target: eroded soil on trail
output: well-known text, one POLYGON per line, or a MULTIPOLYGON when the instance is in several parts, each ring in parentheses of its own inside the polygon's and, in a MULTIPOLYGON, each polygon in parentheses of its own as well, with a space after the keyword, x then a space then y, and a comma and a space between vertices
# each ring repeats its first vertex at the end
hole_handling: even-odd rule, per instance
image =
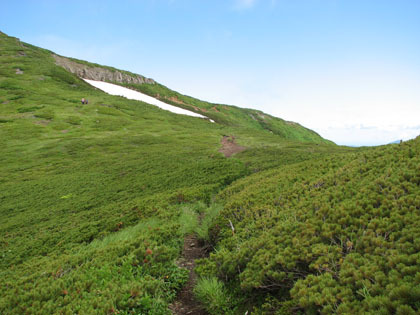
POLYGON ((172 313, 176 315, 206 315, 208 314, 201 305, 195 298, 193 292, 194 287, 198 277, 194 271, 195 264, 195 260, 206 256, 206 252, 203 247, 200 246, 197 237, 194 235, 190 235, 185 238, 182 256, 178 264, 178 266, 189 270, 189 277, 188 281, 183 288, 178 294, 176 300, 169 306, 172 313))
POLYGON ((222 148, 218 150, 226 157, 229 157, 236 153, 243 152, 246 148, 237 144, 236 144, 234 136, 224 136, 221 141, 222 147, 222 148))

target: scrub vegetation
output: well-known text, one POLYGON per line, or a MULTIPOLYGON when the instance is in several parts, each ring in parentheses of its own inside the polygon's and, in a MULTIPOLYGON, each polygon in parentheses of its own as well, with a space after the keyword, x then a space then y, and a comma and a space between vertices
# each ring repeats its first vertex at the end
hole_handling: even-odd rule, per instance
POLYGON ((188 271, 177 265, 186 235, 195 233, 210 252, 210 256, 199 261, 196 270, 201 277, 194 292, 209 312, 242 314, 247 311, 259 314, 316 313, 418 313, 420 306, 420 217, 420 139, 382 147, 357 149, 337 146, 298 124, 284 121, 254 110, 204 102, 175 92, 157 83, 130 86, 171 104, 204 114, 217 122, 170 113, 148 104, 105 94, 54 63, 52 52, 30 45, 0 32, 0 314, 170 314, 169 306, 188 279, 188 271), (236 142, 247 149, 228 159, 218 152, 223 136, 234 136, 236 142), (81 98, 89 99, 89 105, 81 105, 81 98))
MULTIPOLYGON (((250 307, 265 301, 253 311, 262 313, 385 314, 415 314, 419 312, 420 290, 420 137, 406 143, 391 145, 364 152, 300 163, 272 169, 240 179, 221 192, 219 198, 225 200, 225 206, 211 230, 217 250, 199 263, 198 272, 204 278, 217 277, 238 290, 238 295, 245 295, 250 307), (233 234, 228 223, 230 219, 235 229, 233 234)), ((233 300, 231 307, 237 306, 233 300)))

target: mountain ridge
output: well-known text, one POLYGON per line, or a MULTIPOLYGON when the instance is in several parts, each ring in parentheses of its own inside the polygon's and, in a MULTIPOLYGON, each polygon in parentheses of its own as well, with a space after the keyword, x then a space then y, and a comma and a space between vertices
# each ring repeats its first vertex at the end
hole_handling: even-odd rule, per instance
POLYGON ((324 139, 314 131, 304 127, 295 122, 290 122, 264 113, 258 110, 242 108, 236 106, 211 103, 199 100, 192 97, 180 94, 153 80, 140 75, 110 67, 100 65, 72 58, 68 58, 53 54, 57 64, 81 78, 101 81, 118 84, 134 89, 172 105, 193 111, 200 114, 204 113, 208 114, 210 118, 218 122, 228 124, 238 125, 245 124, 250 125, 250 120, 254 121, 257 128, 269 131, 285 137, 285 138, 311 142, 324 143, 333 143, 332 141, 324 139), (228 108, 227 114, 221 114, 228 108), (229 119, 226 119, 225 115, 229 115, 229 119))

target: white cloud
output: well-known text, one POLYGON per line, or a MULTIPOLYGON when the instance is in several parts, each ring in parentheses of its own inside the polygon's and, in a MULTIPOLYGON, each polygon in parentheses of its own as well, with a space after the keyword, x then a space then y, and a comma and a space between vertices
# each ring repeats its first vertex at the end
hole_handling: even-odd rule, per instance
POLYGON ((355 125, 353 126, 331 127, 323 128, 315 130, 322 136, 335 142, 340 145, 361 146, 382 145, 391 143, 395 141, 402 140, 406 141, 414 138, 420 135, 420 126, 402 126, 396 125, 385 127, 374 127, 376 126, 367 127, 360 125, 355 125))

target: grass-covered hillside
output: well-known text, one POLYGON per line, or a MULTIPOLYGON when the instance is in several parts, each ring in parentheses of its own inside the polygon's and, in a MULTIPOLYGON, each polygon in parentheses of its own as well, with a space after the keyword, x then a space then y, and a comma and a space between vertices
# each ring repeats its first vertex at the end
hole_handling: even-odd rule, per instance
POLYGON ((0 314, 171 314, 170 305, 187 280, 189 272, 177 265, 185 235, 196 233, 211 254, 209 258, 201 261, 197 269, 201 277, 195 290, 197 297, 211 313, 308 313, 312 312, 373 313, 418 312, 419 252, 419 147, 419 140, 379 148, 355 149, 336 146, 304 128, 252 110, 206 103, 171 91, 158 84, 135 85, 142 91, 186 108, 195 106, 217 122, 174 114, 144 103, 106 94, 92 87, 56 63, 52 52, 23 43, 0 32, 0 314), (219 152, 222 138, 228 135, 247 150, 228 158, 219 152), (80 104, 81 97, 89 99, 89 105, 80 104))
POLYGON ((239 180, 224 190, 218 197, 225 201, 225 207, 211 229, 212 242, 216 249, 209 258, 201 261, 199 271, 202 277, 223 280, 225 288, 230 288, 231 296, 225 303, 224 308, 239 311, 244 303, 250 308, 258 304, 255 313, 281 314, 285 313, 360 314, 417 314, 420 310, 420 137, 409 142, 381 147, 374 150, 276 168, 255 174, 239 180))
POLYGON ((314 143, 327 143, 331 144, 332 142, 322 138, 315 132, 309 129, 303 127, 297 123, 288 121, 275 117, 269 115, 257 110, 240 108, 233 106, 209 103, 189 96, 184 95, 172 90, 161 84, 133 73, 72 58, 67 58, 55 55, 56 61, 71 72, 93 80, 100 78, 100 80, 125 86, 159 99, 169 104, 189 110, 206 116, 221 124, 228 126, 242 127, 262 131, 266 131, 273 134, 278 135, 285 139, 314 143), (140 77, 141 81, 146 83, 134 83, 127 79, 140 77), (98 74, 94 75, 93 72, 107 71, 109 75, 98 74), (120 74, 115 77, 115 73, 120 74))
POLYGON ((171 90, 165 86, 158 84, 126 84, 126 86, 136 89, 146 94, 157 97, 170 104, 200 113, 209 117, 219 123, 232 126, 241 127, 245 126, 257 130, 265 130, 269 132, 280 136, 286 139, 295 140, 303 142, 320 143, 332 143, 322 138, 315 132, 309 129, 303 127, 297 123, 288 121, 269 115, 257 110, 240 108, 233 106, 218 104, 213 104, 190 97, 171 90))

